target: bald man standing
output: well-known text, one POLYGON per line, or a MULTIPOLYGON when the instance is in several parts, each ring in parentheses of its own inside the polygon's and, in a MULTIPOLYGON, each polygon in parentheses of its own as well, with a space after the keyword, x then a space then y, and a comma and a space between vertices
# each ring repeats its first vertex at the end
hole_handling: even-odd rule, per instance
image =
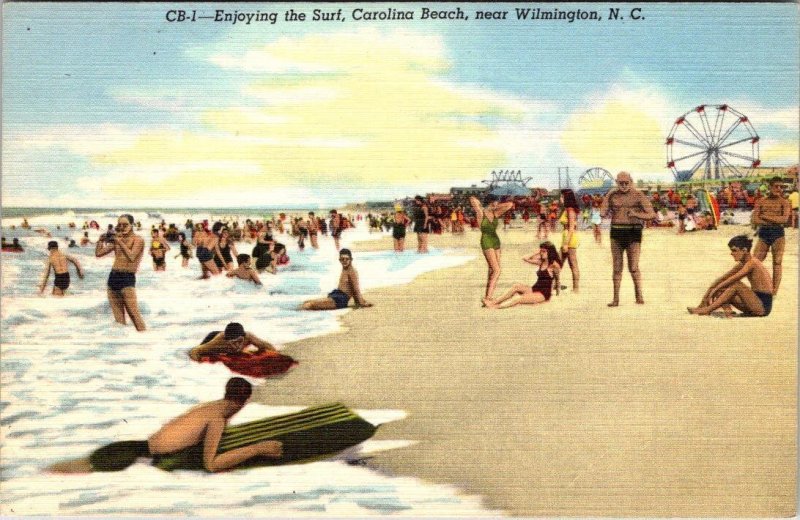
POLYGON ((607 305, 613 307, 619 306, 619 293, 622 276, 623 264, 623 252, 627 252, 628 267, 634 283, 636 304, 644 304, 641 283, 641 273, 639 269, 639 259, 641 251, 642 231, 645 222, 654 219, 656 215, 648 198, 640 191, 634 188, 632 178, 628 172, 620 172, 617 176, 616 181, 617 187, 610 190, 604 198, 600 210, 601 215, 611 215, 611 225, 610 236, 613 267, 613 301, 607 305))

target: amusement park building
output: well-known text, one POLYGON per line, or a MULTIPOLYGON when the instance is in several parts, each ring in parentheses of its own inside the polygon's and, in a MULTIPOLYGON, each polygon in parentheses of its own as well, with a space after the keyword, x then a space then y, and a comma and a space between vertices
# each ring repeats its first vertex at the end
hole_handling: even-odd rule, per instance
POLYGON ((450 187, 450 194, 455 198, 465 198, 471 196, 480 196, 488 192, 488 186, 478 186, 473 184, 469 187, 450 187))

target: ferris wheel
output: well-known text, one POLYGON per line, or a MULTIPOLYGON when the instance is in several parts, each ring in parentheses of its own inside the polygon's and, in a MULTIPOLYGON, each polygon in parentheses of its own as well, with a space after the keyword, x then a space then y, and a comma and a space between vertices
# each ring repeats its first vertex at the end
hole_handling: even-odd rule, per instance
POLYGON ((667 166, 672 172, 676 180, 687 180, 697 177, 704 179, 719 179, 729 177, 747 177, 760 165, 759 154, 759 137, 748 117, 727 105, 701 105, 679 117, 675 122, 666 141, 667 153, 667 166))
POLYGON ((579 178, 579 185, 583 188, 590 188, 613 184, 614 179, 608 170, 598 167, 594 167, 586 170, 579 178))

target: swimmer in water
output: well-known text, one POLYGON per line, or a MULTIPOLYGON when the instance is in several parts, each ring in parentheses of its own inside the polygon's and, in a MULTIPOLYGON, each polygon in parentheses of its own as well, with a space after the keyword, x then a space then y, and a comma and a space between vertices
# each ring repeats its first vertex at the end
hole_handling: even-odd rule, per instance
POLYGON ((151 233, 152 238, 150 250, 150 254, 153 260, 154 271, 166 271, 166 252, 171 249, 166 240, 165 241, 158 230, 154 229, 151 233))
POLYGON ((84 274, 82 268, 77 259, 69 255, 65 255, 58 250, 58 243, 55 241, 49 241, 48 246, 49 256, 45 263, 45 268, 39 286, 40 293, 44 292, 51 268, 55 274, 52 294, 56 296, 63 296, 70 285, 70 277, 68 269, 68 263, 72 263, 75 267, 79 278, 84 279, 84 274))
POLYGON ((115 256, 108 282, 107 295, 115 320, 122 325, 126 323, 125 313, 130 317, 138 331, 144 331, 146 327, 139 310, 135 287, 136 281, 135 276, 142 258, 144 249, 144 240, 133 232, 134 217, 128 214, 119 216, 116 233, 104 235, 96 244, 95 255, 99 258, 114 252, 115 256))
POLYGON ((230 271, 225 275, 228 277, 234 277, 239 279, 253 281, 257 286, 261 286, 262 284, 255 269, 251 265, 251 259, 250 255, 244 254, 239 254, 237 257, 238 267, 235 269, 230 271))

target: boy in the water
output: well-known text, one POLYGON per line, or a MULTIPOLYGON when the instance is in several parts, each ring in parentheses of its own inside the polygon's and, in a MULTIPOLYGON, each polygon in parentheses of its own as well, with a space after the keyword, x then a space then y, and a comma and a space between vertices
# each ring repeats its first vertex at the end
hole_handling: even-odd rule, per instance
POLYGON ((748 316, 766 317, 771 313, 773 291, 772 278, 759 259, 751 254, 752 240, 743 234, 731 239, 728 244, 732 256, 737 263, 734 267, 712 283, 702 299, 700 306, 687 308, 690 314, 707 315, 722 306, 727 317, 732 316, 731 306, 735 307, 748 316), (746 277, 750 283, 750 288, 740 281, 746 277))
POLYGON ((120 471, 135 463, 138 458, 144 457, 157 459, 159 455, 169 455, 197 445, 202 444, 203 448, 202 458, 204 468, 210 472, 217 472, 232 468, 254 457, 260 456, 276 458, 282 455, 282 443, 278 441, 266 441, 216 454, 223 431, 231 417, 241 410, 247 402, 252 392, 252 385, 242 378, 234 377, 227 381, 224 398, 199 405, 170 421, 145 441, 124 441, 112 443, 93 452, 88 458, 57 464, 48 469, 53 472, 64 473, 85 473, 95 471, 120 471))
POLYGON ((65 255, 58 250, 58 243, 55 241, 49 241, 48 246, 49 256, 45 263, 45 269, 43 273, 39 287, 40 293, 44 292, 51 268, 55 272, 54 284, 52 294, 56 296, 63 296, 65 292, 70 285, 70 277, 68 269, 68 262, 75 266, 79 278, 84 279, 83 271, 78 260, 70 255, 65 255))
POLYGON ((253 281, 256 285, 261 286, 262 284, 255 269, 251 265, 251 259, 250 255, 244 254, 238 254, 237 259, 238 265, 237 269, 231 271, 226 274, 227 277, 235 277, 240 279, 253 281))

